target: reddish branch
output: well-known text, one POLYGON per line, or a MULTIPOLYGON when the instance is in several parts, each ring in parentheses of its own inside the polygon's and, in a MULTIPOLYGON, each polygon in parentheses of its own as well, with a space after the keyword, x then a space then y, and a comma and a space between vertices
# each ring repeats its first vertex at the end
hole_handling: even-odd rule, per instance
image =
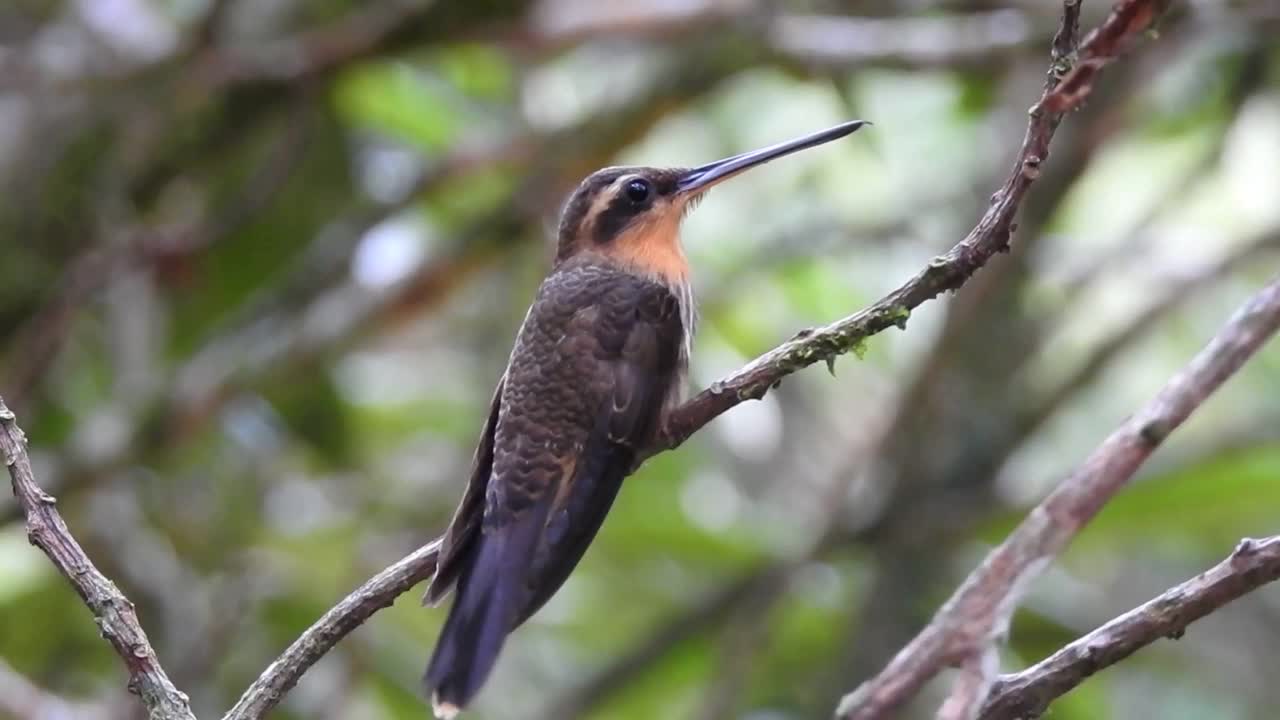
POLYGON ((1020 672, 1000 676, 979 716, 983 720, 1014 720, 1018 718, 1038 717, 1045 712, 1051 702, 1080 684, 1091 675, 1128 657, 1136 651, 1165 637, 1179 638, 1190 624, 1265 584, 1280 580, 1280 535, 1260 540, 1243 539, 1230 556, 1214 567, 1083 636, 1034 666, 1020 672))
POLYGON ((28 536, 31 542, 43 551, 72 585, 93 614, 101 633, 124 663, 130 675, 129 688, 139 696, 148 710, 151 720, 194 720, 186 695, 179 691, 168 678, 138 621, 133 605, 108 578, 97 569, 70 532, 55 506, 55 499, 37 486, 26 450, 26 438, 17 426, 13 414, 0 397, 0 449, 11 476, 14 494, 25 516, 28 536))
MULTIPOLYGON (((1063 113, 1075 108, 1087 98, 1100 71, 1127 50, 1143 34, 1150 29, 1168 6, 1170 0, 1122 0, 1115 4, 1109 17, 1086 37, 1080 46, 1077 59, 1053 89, 1040 101, 1043 109, 1052 113, 1063 113)), ((1074 12, 1078 14, 1080 0, 1069 0, 1064 4, 1069 14, 1075 5, 1074 12)))
MULTIPOLYGON (((1236 313, 1214 339, 1139 412, 1108 437, 1074 473, 1063 481, 970 575, 921 632, 893 658, 886 669, 843 700, 838 716, 844 720, 868 720, 885 717, 947 665, 972 666, 974 656, 989 653, 992 643, 1006 632, 1010 619, 1027 587, 1065 546, 1128 481, 1152 451, 1280 328, 1280 277, 1276 278, 1236 313)), ((986 699, 985 693, 968 697, 963 712, 951 712, 950 718, 975 718, 986 699)), ((962 686, 956 694, 967 692, 962 686)))

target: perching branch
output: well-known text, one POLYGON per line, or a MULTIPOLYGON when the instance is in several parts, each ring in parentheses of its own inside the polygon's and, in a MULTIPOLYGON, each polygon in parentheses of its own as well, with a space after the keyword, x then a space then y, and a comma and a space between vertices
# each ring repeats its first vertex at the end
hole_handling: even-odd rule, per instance
MULTIPOLYGON (((838 715, 843 720, 868 720, 885 717, 949 664, 972 665, 972 657, 988 653, 993 642, 1006 632, 1010 618, 1028 587, 1068 543, 1129 480, 1151 452, 1280 328, 1280 277, 1276 278, 1236 313, 1214 339, 1139 412, 1108 437, 1078 469, 1066 479, 975 569, 920 633, 892 659, 886 668, 843 700, 838 715)), ((985 700, 985 693, 965 702, 965 711, 948 713, 949 718, 975 718, 985 700)))
POLYGON ((1179 638, 1189 625, 1261 586, 1280 579, 1280 535, 1259 540, 1243 539, 1229 557, 1210 569, 1111 621, 1066 646, 1039 663, 1020 672, 1004 675, 997 680, 979 716, 982 720, 1012 720, 1042 715, 1052 701, 1073 689, 1093 674, 1126 658, 1138 650, 1165 637, 1179 638))
POLYGON ((222 720, 256 720, 264 717, 297 682, 305 672, 330 650, 339 641, 380 609, 390 606, 396 598, 433 574, 436 567, 439 539, 424 546, 377 574, 327 612, 286 649, 245 692, 233 708, 224 716, 222 720))
POLYGON ((0 448, 11 477, 14 494, 25 516, 28 536, 31 542, 42 550, 73 586, 93 614, 102 634, 125 664, 130 676, 129 686, 147 708, 150 720, 195 720, 190 710, 187 696, 176 688, 165 673, 139 622, 132 604, 107 577, 98 570, 72 535, 55 507, 55 499, 43 491, 36 483, 26 448, 26 438, 16 424, 14 415, 0 397, 0 448))

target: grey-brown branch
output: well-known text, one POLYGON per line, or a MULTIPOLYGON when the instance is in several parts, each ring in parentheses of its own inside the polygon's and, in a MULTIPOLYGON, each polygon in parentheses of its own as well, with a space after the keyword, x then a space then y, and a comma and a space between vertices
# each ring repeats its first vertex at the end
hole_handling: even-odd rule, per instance
POLYGON ((13 492, 25 516, 29 541, 42 550, 73 586, 93 615, 102 636, 109 642, 128 670, 130 690, 138 695, 147 709, 150 720, 195 720, 186 695, 177 689, 167 676, 138 620, 133 605, 106 576, 98 570, 72 535, 56 507, 54 498, 43 491, 37 484, 26 449, 26 437, 16 424, 14 415, 0 397, 0 449, 12 480, 13 492))
POLYGON ((328 611, 285 650, 246 691, 232 709, 224 716, 223 720, 256 720, 265 716, 297 682, 303 674, 342 639, 376 612, 394 603, 395 599, 432 575, 436 568, 439 539, 420 548, 374 576, 328 611))
POLYGON ((1243 539, 1229 557, 1210 569, 1111 621, 1071 643, 1044 660, 1022 671, 1001 676, 995 683, 979 716, 983 720, 1011 720, 1042 715, 1052 701, 1073 689, 1095 673, 1123 660, 1142 648, 1166 637, 1179 638, 1189 625, 1263 585, 1280 579, 1280 535, 1259 540, 1243 539))
MULTIPOLYGON (((1076 471, 1060 483, 968 577, 919 634, 891 660, 887 668, 845 698, 837 714, 843 720, 870 720, 886 717, 948 665, 975 667, 974 657, 989 653, 993 643, 1005 634, 1012 614, 1029 586, 1068 543, 1129 480, 1149 455, 1280 328, 1280 277, 1276 278, 1233 315, 1212 341, 1141 410, 1105 439, 1076 471)), ((970 694, 961 711, 955 711, 955 696, 968 692, 963 681, 947 704, 948 718, 975 718, 986 699, 986 692, 970 694)), ((987 685, 995 680, 993 667, 987 685)))

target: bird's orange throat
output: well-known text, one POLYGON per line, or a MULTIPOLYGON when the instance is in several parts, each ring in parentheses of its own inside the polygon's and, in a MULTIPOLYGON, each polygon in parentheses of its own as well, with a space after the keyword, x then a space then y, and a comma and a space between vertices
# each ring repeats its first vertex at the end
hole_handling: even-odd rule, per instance
POLYGON ((679 214, 664 214, 646 222, 639 222, 623 231, 606 246, 605 251, 611 258, 639 274, 650 276, 674 289, 689 284, 689 265, 684 253, 679 235, 679 214))
POLYGON ((633 272, 650 278, 666 286, 678 301, 684 335, 682 346, 682 358, 686 362, 691 351, 692 339, 696 328, 697 316, 690 278, 690 269, 679 235, 679 213, 660 216, 648 222, 643 222, 625 230, 609 243, 606 252, 616 262, 633 272))
POLYGON ((696 329, 697 315, 692 289, 690 268, 679 237, 681 212, 671 212, 658 215, 633 224, 597 250, 622 268, 666 286, 678 301, 684 336, 682 347, 682 363, 687 361, 691 351, 692 339, 696 329))

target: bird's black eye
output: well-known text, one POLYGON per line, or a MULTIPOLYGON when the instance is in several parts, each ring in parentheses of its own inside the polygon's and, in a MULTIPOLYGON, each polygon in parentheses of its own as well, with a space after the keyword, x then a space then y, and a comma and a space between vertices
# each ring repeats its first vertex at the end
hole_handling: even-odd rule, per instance
POLYGON ((628 183, 625 190, 628 199, 634 203, 639 204, 644 202, 649 199, 652 191, 652 187, 650 183, 643 179, 635 179, 628 183))

